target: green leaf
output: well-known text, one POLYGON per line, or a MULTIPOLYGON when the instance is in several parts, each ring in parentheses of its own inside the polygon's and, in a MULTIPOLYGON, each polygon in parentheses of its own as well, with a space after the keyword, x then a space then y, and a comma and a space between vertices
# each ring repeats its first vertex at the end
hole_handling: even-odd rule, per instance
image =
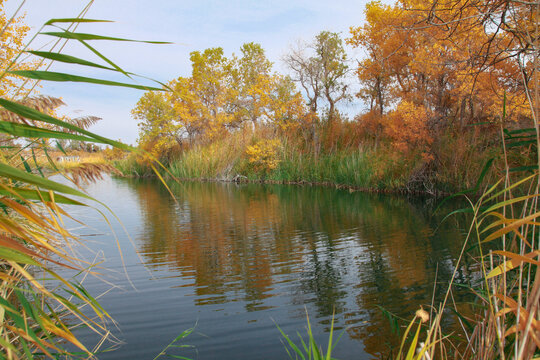
MULTIPOLYGON (((538 175, 534 174, 533 174, 516 182, 509 186, 504 187, 502 190, 494 194, 490 197, 485 200, 484 202, 488 203, 491 201, 496 199, 501 195, 508 192, 526 182, 531 180, 538 175)), ((483 196, 485 196, 492 192, 501 182, 503 180, 501 179, 494 185, 493 185, 491 189, 486 192, 483 196)))
POLYGON ((421 327, 421 322, 419 322, 417 329, 417 330, 410 346, 407 354, 405 358, 407 360, 412 360, 414 356, 416 349, 420 333, 421 327))
POLYGON ((536 144, 536 139, 532 140, 520 141, 513 142, 507 145, 507 148, 509 148, 521 146, 533 144, 536 144))
MULTIPOLYGON (((51 158, 48 152, 47 147, 44 143, 43 146, 44 144, 43 149, 42 147, 44 153, 47 158, 48 161, 51 166, 55 171, 60 172, 54 161, 51 158)), ((36 162, 37 165, 37 160, 35 160, 36 162)), ((35 159, 35 156, 34 157, 35 159)))
POLYGON ((94 139, 118 148, 130 151, 137 151, 137 149, 119 142, 105 138, 81 128, 40 112, 39 111, 21 104, 0 98, 0 106, 27 119, 41 121, 62 127, 66 129, 86 135, 94 139))
POLYGON ((17 263, 40 266, 39 265, 39 263, 38 263, 31 257, 16 250, 7 247, 1 246, 0 247, 0 258, 4 260, 17 262, 17 263))
POLYGON ((6 312, 10 313, 9 315, 11 316, 12 314, 16 316, 20 316, 20 314, 17 306, 16 306, 12 304, 2 297, 0 297, 0 308, 3 308, 6 312))
MULTIPOLYGON (((39 165, 35 152, 35 151, 32 147, 31 151, 32 153, 32 157, 34 161, 34 163, 37 169, 41 176, 41 177, 45 178, 45 176, 42 171, 42 169, 39 165)), ((46 149, 45 146, 44 149, 46 149)), ((45 151, 46 153, 46 150, 45 151)))
POLYGON ((535 129, 533 128, 523 128, 525 129, 510 130, 504 129, 504 132, 507 134, 513 135, 517 134, 526 133, 528 132, 535 133, 535 129))
POLYGON ((525 134, 527 135, 522 135, 509 137, 508 141, 509 140, 524 139, 532 139, 536 137, 536 134, 525 134))
POLYGON ((279 331, 285 339, 290 347, 291 347, 298 357, 299 355, 302 360, 305 360, 305 357, 302 352, 290 338, 284 333, 280 327, 276 324, 276 328, 277 327, 279 331))
MULTIPOLYGON (((112 61, 102 54, 88 43, 82 39, 77 37, 77 35, 74 35, 77 40, 83 45, 96 55, 109 64, 115 69, 130 78, 129 74, 112 61)), ((74 34, 66 30, 62 29, 65 33, 71 34, 73 35, 74 34)))
POLYGON ((538 165, 531 165, 529 166, 524 166, 516 167, 509 169, 510 172, 527 171, 534 171, 538 170, 538 165))
POLYGON ((167 85, 159 81, 143 76, 138 75, 130 72, 126 72, 122 70, 117 67, 109 67, 105 66, 69 55, 66 55, 53 52, 33 51, 26 51, 29 53, 48 59, 65 63, 75 64, 92 67, 98 68, 111 71, 119 72, 123 73, 127 75, 133 75, 137 77, 146 79, 156 83, 160 85, 165 89, 169 91, 174 91, 167 85))
MULTIPOLYGON (((102 54, 100 52, 85 41, 85 37, 94 37, 97 35, 87 34, 81 34, 72 32, 62 29, 64 31, 61 33, 49 33, 49 35, 54 34, 64 38, 75 39, 77 40, 91 51, 96 55, 109 64, 114 67, 117 71, 121 72, 128 77, 130 77, 128 73, 102 54)), ((120 39, 120 41, 136 41, 134 40, 120 39)), ((109 40, 114 39, 118 38, 112 38, 108 37, 109 40)), ((102 40, 105 37, 101 37, 102 40)), ((158 41, 154 43, 159 43, 158 41)), ((51 36, 57 36, 53 35, 51 36)))
POLYGON ((20 76, 32 79, 60 82, 77 82, 97 84, 102 85, 124 87, 145 90, 161 91, 164 89, 147 86, 119 82, 107 80, 84 77, 76 75, 55 72, 43 71, 20 70, 18 71, 9 71, 9 73, 20 76))
POLYGON ((54 52, 34 51, 27 51, 27 52, 40 57, 60 62, 87 66, 99 68, 103 69, 117 71, 115 69, 82 59, 72 56, 58 53, 54 52))
POLYGON ((46 129, 39 127, 32 126, 24 124, 12 123, 13 122, 0 121, 0 132, 1 132, 20 137, 33 138, 45 138, 64 139, 97 142, 103 143, 102 142, 92 138, 84 136, 46 129))
POLYGON ((121 38, 105 36, 98 35, 85 33, 78 33, 65 31, 63 32, 41 32, 40 34, 62 38, 68 39, 85 40, 104 40, 117 41, 134 42, 154 44, 171 44, 171 42, 153 41, 137 40, 121 38))
POLYGON ((26 172, 5 164, 0 163, 0 176, 3 176, 9 179, 21 181, 25 183, 35 185, 40 187, 46 189, 81 197, 88 199, 93 200, 91 197, 85 194, 80 191, 66 185, 61 184, 26 172))
POLYGON ((190 335, 194 330, 194 328, 191 328, 184 331, 176 337, 173 341, 173 343, 178 341, 190 335))
MULTIPOLYGON (((13 345, 13 344, 6 342, 4 338, 2 337, 0 337, 0 347, 1 345, 4 349, 8 349, 11 350, 14 354, 18 354, 17 350, 13 345)), ((0 359, 5 359, 5 358, 1 352, 0 355, 0 359)))
POLYGON ((29 165, 22 155, 20 155, 20 157, 22 161, 26 171, 29 173, 32 173, 31 167, 29 165))
POLYGON ((103 22, 107 22, 109 23, 114 21, 108 20, 91 19, 77 18, 55 18, 47 21, 44 25, 51 25, 57 23, 90 23, 103 22))
POLYGON ((493 164, 494 158, 490 158, 486 163, 484 166, 482 171, 475 185, 474 190, 475 191, 477 191, 480 187, 481 184, 487 173, 493 164))
POLYGON ((57 147, 63 154, 67 155, 66 151, 64 149, 61 144, 57 141, 55 142, 57 147))
POLYGON ((480 122, 472 123, 465 126, 469 127, 485 125, 490 125, 493 123, 491 122, 488 121, 484 122, 480 122))
POLYGON ((333 312, 332 318, 330 332, 329 336, 327 352, 326 356, 326 360, 331 360, 331 354, 333 347, 333 341, 334 323, 334 314, 333 312))
POLYGON ((500 208, 530 199, 530 198, 534 198, 540 195, 540 194, 531 194, 533 195, 528 195, 520 197, 514 198, 512 198, 508 200, 499 202, 491 206, 483 211, 483 213, 489 213, 500 208))
POLYGON ((85 296, 88 303, 93 305, 96 308, 100 310, 104 314, 97 314, 101 316, 105 315, 109 316, 105 310, 94 297, 91 296, 88 292, 82 285, 83 284, 77 283, 78 284, 73 283, 73 286, 80 291, 80 293, 84 295, 85 296))
POLYGON ((68 204, 73 205, 86 206, 85 204, 59 194, 53 193, 52 198, 49 192, 27 189, 11 187, 6 188, 0 188, 0 195, 13 198, 18 199, 41 201, 45 201, 50 202, 54 200, 57 203, 68 204))
POLYGON ((392 333, 399 335, 400 335, 400 329, 397 316, 389 311, 378 305, 376 305, 382 313, 387 319, 390 325, 392 333))

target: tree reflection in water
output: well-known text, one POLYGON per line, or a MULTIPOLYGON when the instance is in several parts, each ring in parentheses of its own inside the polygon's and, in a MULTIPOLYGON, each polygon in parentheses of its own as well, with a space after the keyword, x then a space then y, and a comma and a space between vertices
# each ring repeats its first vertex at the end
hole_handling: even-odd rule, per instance
MULTIPOLYGON (((242 301, 246 312, 267 310, 276 307, 291 307, 296 316, 303 317, 303 304, 309 304, 313 317, 328 328, 331 315, 336 311, 337 329, 346 328, 350 338, 361 340, 366 352, 375 356, 386 351, 393 340, 389 323, 376 305, 407 318, 422 304, 430 304, 438 265, 436 298, 440 298, 451 275, 453 261, 459 253, 462 237, 454 220, 440 224, 440 218, 432 218, 424 200, 396 196, 353 193, 326 188, 273 185, 202 183, 171 184, 178 201, 173 200, 167 191, 153 181, 127 180, 140 200, 144 230, 138 236, 139 249, 150 267, 166 267, 180 277, 192 279, 192 283, 180 285, 193 288, 195 305, 222 304, 242 301)), ((466 283, 472 280, 471 269, 460 270, 459 282, 466 283)))

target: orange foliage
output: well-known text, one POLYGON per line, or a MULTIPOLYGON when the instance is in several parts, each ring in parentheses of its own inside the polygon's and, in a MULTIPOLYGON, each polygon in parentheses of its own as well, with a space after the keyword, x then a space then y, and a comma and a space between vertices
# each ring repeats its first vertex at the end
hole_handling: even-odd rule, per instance
POLYGON ((355 118, 357 125, 359 129, 359 134, 364 137, 373 138, 377 139, 382 132, 383 126, 383 120, 379 112, 375 110, 372 110, 368 112, 360 115, 355 118))
MULTIPOLYGON (((433 1, 402 0, 394 5, 385 5, 378 1, 372 1, 366 5, 366 25, 351 28, 351 36, 347 41, 351 46, 365 49, 368 56, 358 64, 357 75, 363 86, 358 96, 370 104, 371 110, 377 110, 382 117, 392 103, 405 101, 424 106, 429 113, 431 123, 440 128, 455 122, 461 126, 480 121, 494 121, 500 118, 504 93, 508 94, 507 101, 508 117, 517 120, 522 117, 530 117, 530 110, 526 105, 526 98, 516 55, 523 49, 516 48, 515 34, 510 31, 494 32, 496 24, 491 28, 479 21, 483 16, 481 7, 466 6, 467 2, 461 0, 437 2, 433 1)), ((526 70, 532 71, 531 64, 523 64, 526 70)), ((512 7, 527 7, 513 2, 512 7)), ((511 27, 510 20, 503 27, 511 27)), ((529 18, 523 17, 523 21, 530 22, 529 18)))
POLYGON ((428 113, 424 107, 415 105, 407 100, 398 105, 397 109, 391 112, 385 116, 385 133, 392 141, 393 146, 399 151, 403 153, 408 153, 415 148, 421 151, 423 158, 427 161, 432 160, 432 156, 429 153, 429 147, 434 142, 427 125, 428 117, 428 113))

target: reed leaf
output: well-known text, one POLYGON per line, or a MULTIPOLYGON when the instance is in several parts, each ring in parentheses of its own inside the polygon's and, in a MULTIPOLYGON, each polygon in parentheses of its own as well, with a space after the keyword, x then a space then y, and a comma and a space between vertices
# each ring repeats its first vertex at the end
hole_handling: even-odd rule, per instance
POLYGON ((44 26, 51 25, 59 23, 71 23, 69 24, 76 23, 110 23, 114 21, 108 20, 95 19, 77 18, 54 18, 56 19, 51 19, 44 23, 44 26))
POLYGON ((409 347, 409 349, 405 358, 407 360, 413 360, 416 349, 416 347, 418 343, 421 327, 422 327, 420 320, 416 332, 409 347))
POLYGON ((488 279, 501 275, 525 263, 529 263, 535 265, 540 265, 540 261, 534 260, 534 257, 540 256, 540 249, 527 254, 521 255, 506 251, 495 251, 492 253, 511 258, 511 260, 506 261, 492 270, 490 272, 485 278, 488 279))
POLYGON ((0 132, 14 136, 20 137, 31 138, 37 138, 41 139, 45 138, 60 139, 75 140, 80 141, 89 142, 104 143, 89 137, 58 131, 46 129, 39 127, 22 124, 12 123, 13 122, 0 121, 0 132))
POLYGON ((86 40, 84 41, 91 40, 107 40, 112 41, 133 42, 153 44, 171 44, 170 42, 156 41, 135 40, 131 39, 122 38, 106 36, 84 33, 78 33, 65 31, 63 32, 41 32, 40 34, 62 38, 67 39, 86 40))
POLYGON ((59 53, 54 52, 38 51, 27 51, 28 53, 47 59, 65 63, 74 64, 92 67, 103 69, 107 70, 116 71, 116 69, 105 66, 92 62, 76 57, 59 53))
POLYGON ((35 71, 27 70, 8 71, 12 74, 36 80, 44 80, 58 82, 75 82, 84 83, 131 88, 148 91, 160 91, 163 89, 154 87, 113 81, 80 76, 76 75, 56 72, 33 70, 35 71))
POLYGON ((0 246, 0 257, 5 260, 8 261, 14 261, 23 264, 39 266, 39 263, 35 261, 32 257, 16 250, 2 246, 0 246))
POLYGON ((307 335, 307 343, 299 332, 297 334, 302 347, 302 349, 295 344, 288 335, 286 335, 280 327, 276 323, 276 326, 286 342, 285 350, 291 359, 293 359, 292 353, 294 354, 296 359, 300 358, 304 360, 328 360, 333 359, 331 355, 333 350, 343 334, 343 332, 339 335, 336 341, 334 341, 334 314, 332 317, 327 349, 325 354, 322 349, 315 340, 312 330, 308 314, 306 309, 307 335))
POLYGON ((55 192, 59 192, 84 198, 91 200, 94 200, 84 193, 69 186, 58 183, 20 170, 14 167, 4 164, 0 163, 0 175, 13 180, 21 181, 25 183, 37 186, 43 189, 51 190, 55 192))
POLYGON ((128 151, 136 151, 136 149, 130 146, 117 141, 111 140, 88 131, 75 125, 69 123, 58 119, 27 106, 15 102, 0 98, 0 106, 9 111, 28 119, 45 122, 71 131, 86 135, 95 141, 128 151))
POLYGON ((528 224, 532 224, 532 220, 534 220, 540 216, 540 211, 533 214, 513 221, 512 221, 506 226, 492 233, 481 241, 484 243, 491 241, 498 238, 511 232, 515 232, 522 226, 528 224))

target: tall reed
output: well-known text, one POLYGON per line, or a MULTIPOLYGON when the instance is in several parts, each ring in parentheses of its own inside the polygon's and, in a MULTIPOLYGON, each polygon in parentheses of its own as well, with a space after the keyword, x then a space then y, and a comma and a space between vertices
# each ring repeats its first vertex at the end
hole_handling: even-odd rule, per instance
MULTIPOLYGON (((81 35, 74 31, 80 23, 105 22, 101 20, 86 20, 84 16, 93 2, 91 1, 76 18, 52 19, 46 22, 38 32, 0 75, 0 83, 12 74, 23 79, 23 84, 0 97, 0 131, 4 145, 0 151, 0 304, 0 357, 10 359, 56 358, 63 356, 88 358, 93 352, 79 341, 72 332, 74 325, 85 326, 106 338, 111 336, 107 328, 110 316, 76 279, 65 278, 53 269, 60 267, 91 274, 95 265, 78 258, 70 249, 80 240, 66 229, 64 220, 72 216, 62 209, 62 205, 86 206, 81 199, 95 201, 76 187, 77 179, 92 179, 99 175, 106 165, 86 164, 72 167, 63 175, 74 183, 70 186, 51 180, 37 159, 41 156, 47 159, 51 169, 62 174, 51 156, 49 142, 57 140, 69 140, 105 144, 128 151, 135 149, 121 143, 99 136, 78 125, 50 115, 50 97, 32 97, 31 91, 39 81, 68 81, 128 87, 147 90, 151 87, 48 71, 52 61, 98 68, 121 73, 130 78, 125 71, 90 45, 88 41, 108 38, 99 35, 89 34, 81 35), (106 65, 97 64, 60 53, 68 40, 80 42, 94 54, 100 57, 106 65), (31 51, 27 49, 37 35, 50 29, 49 35, 57 39, 49 51, 31 51), (29 70, 17 70, 17 62, 24 51, 37 57, 36 68, 29 70), (66 342, 78 349, 75 353, 67 349, 66 342)), ((10 27, 8 22, 2 31, 10 27)))
MULTIPOLYGON (((433 308, 429 324, 423 325, 419 322, 414 336, 407 341, 407 336, 418 316, 411 321, 404 336, 397 359, 472 359, 535 359, 540 357, 540 235, 539 224, 540 211, 538 202, 540 186, 539 167, 540 161, 537 110, 531 103, 534 128, 528 128, 509 131, 501 128, 505 175, 493 185, 485 189, 476 201, 464 193, 470 205, 468 210, 473 216, 465 242, 443 302, 433 308), (455 303, 452 294, 452 286, 459 264, 471 251, 475 251, 480 270, 481 282, 470 290, 476 295, 473 316, 465 317, 455 303), (535 152, 537 156, 535 164, 521 164, 517 167, 509 161, 511 148, 524 147, 535 152), (453 309, 458 315, 461 342, 454 334, 446 334, 442 324, 446 309, 453 309), (403 346, 408 341, 408 347, 403 346)), ((506 113, 503 108, 503 120, 506 113)))

